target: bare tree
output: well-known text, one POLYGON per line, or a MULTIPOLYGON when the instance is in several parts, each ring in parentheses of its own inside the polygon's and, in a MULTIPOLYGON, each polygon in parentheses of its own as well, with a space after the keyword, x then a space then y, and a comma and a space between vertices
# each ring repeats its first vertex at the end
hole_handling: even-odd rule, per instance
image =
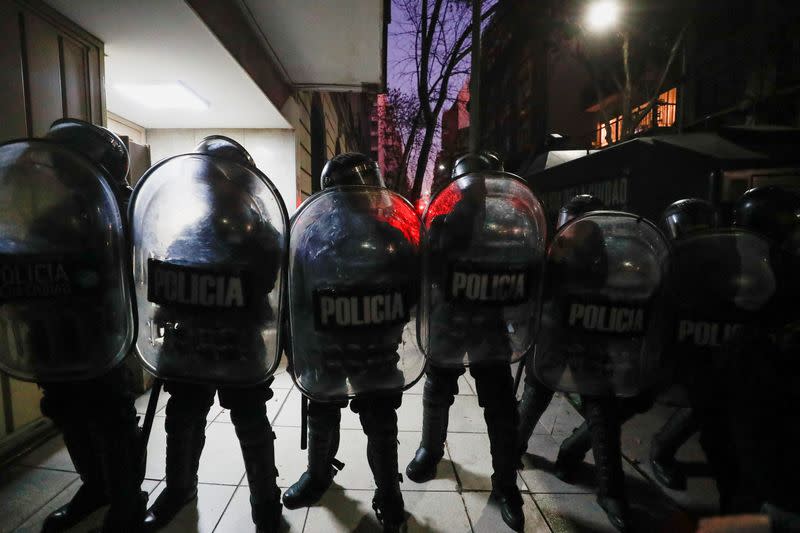
MULTIPOLYGON (((418 113, 413 115, 405 142, 406 148, 404 155, 405 167, 411 169, 412 157, 417 160, 407 197, 414 201, 420 197, 427 169, 432 161, 432 149, 439 124, 443 106, 454 99, 458 88, 455 83, 468 73, 469 64, 467 60, 471 44, 472 18, 469 0, 392 0, 404 19, 394 37, 413 43, 400 61, 404 74, 413 80, 418 106, 418 113)), ((496 9, 497 1, 483 1, 481 22, 487 20, 496 9)))

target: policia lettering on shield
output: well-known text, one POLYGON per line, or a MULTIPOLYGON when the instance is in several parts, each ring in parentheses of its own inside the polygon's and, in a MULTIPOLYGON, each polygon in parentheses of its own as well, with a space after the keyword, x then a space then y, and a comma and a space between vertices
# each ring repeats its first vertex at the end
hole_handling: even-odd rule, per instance
POLYGON ((99 508, 110 504, 101 529, 105 532, 139 532, 148 496, 139 490, 145 472, 141 433, 137 426, 130 372, 123 362, 136 336, 124 213, 130 190, 126 183, 129 155, 121 139, 106 129, 71 118, 55 121, 43 139, 25 139, 0 145, 0 341, 0 368, 17 378, 38 383, 42 390, 41 411, 61 430, 69 455, 82 482, 73 499, 47 516, 42 530, 49 532, 70 529, 99 508))
POLYGON ((416 212, 406 200, 386 188, 377 164, 360 153, 344 153, 329 160, 321 175, 321 191, 309 198, 292 218, 288 293, 289 297, 291 342, 287 344, 294 380, 301 392, 308 398, 308 469, 283 495, 283 504, 290 509, 314 505, 331 485, 336 469, 344 466, 334 458, 338 450, 341 409, 348 405, 358 415, 368 440, 367 457, 376 486, 372 505, 385 532, 400 531, 406 519, 398 469, 397 440, 397 412, 402 400, 402 392, 419 379, 424 367, 424 357, 417 347, 414 327, 419 288, 419 251, 422 228, 416 212))
POLYGON ((138 353, 145 368, 163 380, 170 395, 166 408, 166 487, 147 512, 144 525, 149 532, 167 525, 183 507, 196 499, 200 456, 204 446, 206 421, 216 393, 230 414, 241 448, 250 489, 251 517, 258 531, 278 531, 282 512, 274 455, 274 435, 266 415, 266 403, 273 395, 270 387, 280 354, 280 333, 287 241, 288 217, 282 199, 269 179, 257 169, 249 153, 235 141, 220 135, 205 138, 192 152, 163 160, 150 169, 138 183, 131 204, 134 278, 136 282, 139 323, 138 353))

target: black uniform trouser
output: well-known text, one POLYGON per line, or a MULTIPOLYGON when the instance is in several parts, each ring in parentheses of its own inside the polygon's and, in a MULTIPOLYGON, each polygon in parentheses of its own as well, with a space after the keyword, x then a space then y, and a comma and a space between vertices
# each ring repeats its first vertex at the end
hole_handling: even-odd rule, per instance
MULTIPOLYGON (((515 485, 517 460, 516 449, 518 416, 511 372, 509 363, 492 363, 473 364, 469 367, 470 373, 475 380, 479 405, 484 409, 484 417, 487 427, 494 472, 493 481, 500 486, 515 485)), ((444 368, 435 366, 429 363, 426 369, 426 378, 423 401, 427 408, 449 409, 458 393, 458 378, 466 372, 466 368, 444 368)))
POLYGON ((166 409, 166 431, 168 436, 167 471, 166 481, 168 488, 173 487, 178 490, 186 490, 196 485, 200 457, 205 441, 205 429, 208 414, 213 403, 215 393, 219 394, 220 404, 223 408, 228 409, 241 447, 249 483, 254 522, 258 524, 269 519, 269 507, 277 503, 280 495, 275 482, 277 475, 274 458, 274 434, 267 417, 266 402, 273 397, 271 377, 266 383, 248 387, 222 387, 176 382, 166 382, 165 388, 170 394, 166 409), (182 443, 189 448, 170 453, 170 441, 171 437, 177 437, 176 444, 182 443))
POLYGON ((43 394, 40 406, 43 414, 53 420, 57 428, 62 431, 65 444, 86 489, 106 500, 111 504, 110 515, 122 509, 121 513, 128 515, 132 509, 144 504, 140 500, 140 489, 144 474, 145 459, 143 455, 144 449, 137 421, 130 371, 123 362, 104 374, 91 380, 60 383, 40 383, 43 394))

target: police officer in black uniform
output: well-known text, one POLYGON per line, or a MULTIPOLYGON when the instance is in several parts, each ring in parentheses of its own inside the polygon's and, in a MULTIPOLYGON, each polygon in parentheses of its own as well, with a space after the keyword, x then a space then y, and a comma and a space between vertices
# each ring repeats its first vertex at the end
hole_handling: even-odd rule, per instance
MULTIPOLYGON (((519 444, 518 448, 521 455, 527 451, 529 441, 537 424, 551 402, 554 392, 546 387, 536 379, 533 368, 533 357, 526 358, 525 387, 518 407, 519 417, 519 426, 518 430, 519 444)), ((582 194, 574 197, 560 209, 556 225, 556 229, 580 215, 589 212, 603 209, 604 205, 600 199, 592 195, 582 194)))
MULTIPOLYGON (((14 172, 13 165, 25 166, 36 162, 26 179, 41 182, 36 194, 42 196, 33 206, 56 202, 28 228, 28 235, 42 237, 51 244, 53 257, 63 253, 85 269, 92 270, 91 261, 100 261, 102 253, 113 254, 105 272, 73 272, 82 267, 64 263, 72 290, 71 299, 37 300, 54 309, 52 319, 43 316, 34 299, 17 317, 24 321, 27 313, 34 317, 30 339, 35 351, 53 352, 47 360, 34 362, 33 379, 40 373, 44 377, 38 380, 43 393, 40 410, 62 431, 65 444, 82 483, 72 500, 49 515, 42 526, 45 532, 63 531, 76 525, 95 510, 110 504, 103 525, 103 531, 139 531, 148 496, 139 489, 144 476, 143 444, 137 422, 130 371, 120 359, 125 355, 124 339, 133 340, 133 320, 129 333, 117 330, 131 315, 130 292, 123 302, 104 289, 84 297, 77 286, 113 284, 118 290, 129 284, 127 254, 123 224, 125 209, 130 192, 126 181, 129 163, 128 152, 119 137, 104 128, 74 119, 63 119, 55 122, 43 140, 17 141, 0 146, 0 171, 14 172), (116 202, 115 213, 105 212, 106 206, 80 204, 93 196, 83 185, 93 173, 111 189, 116 202), (69 377, 47 377, 59 372, 48 367, 56 359, 76 364, 69 377), (99 212, 109 219, 101 228, 89 226, 99 212), (43 183, 35 173, 51 173, 52 183, 43 183), (74 250, 66 248, 77 242, 88 242, 87 247, 74 250), (72 194, 62 195, 65 186, 76 186, 72 194), (98 354, 87 346, 106 345, 98 354), (95 249, 99 242, 107 244, 104 252, 95 249), (118 357, 108 352, 114 349, 120 347, 118 357), (104 328, 102 332, 88 331, 92 327, 104 328), (80 377, 85 372, 97 377, 80 377), (65 353, 73 348, 79 353, 65 353), (65 357, 54 357, 60 351, 65 357)), ((14 255, 13 245, 8 255, 14 255)))
MULTIPOLYGON (((212 136, 202 140, 193 153, 176 157, 186 159, 184 166, 170 167, 170 159, 152 168, 137 185, 136 196, 160 172, 196 172, 200 180, 206 174, 214 180, 203 187, 204 197, 187 201, 203 201, 209 208, 208 215, 174 239, 167 252, 165 261, 197 268, 196 274, 212 268, 247 271, 241 277, 244 293, 237 296, 248 302, 248 310, 188 308, 161 300, 152 321, 163 334, 163 346, 156 372, 166 374, 165 388, 170 394, 166 407, 166 487, 149 509, 144 522, 147 531, 157 530, 169 523, 182 508, 197 497, 198 471, 209 411, 217 393, 222 407, 228 409, 239 440, 248 479, 253 523, 261 533, 278 531, 282 509, 274 453, 274 435, 267 417, 266 404, 273 395, 270 376, 258 384, 248 384, 246 373, 270 375, 273 369, 261 368, 268 356, 263 337, 277 317, 268 297, 275 287, 282 264, 282 237, 270 221, 265 220, 250 196, 265 186, 258 181, 243 193, 244 179, 238 180, 236 174, 251 176, 258 173, 250 154, 236 142, 223 136, 212 136), (188 360, 222 372, 212 385, 209 376, 199 380, 191 368, 181 367, 188 360), (205 167, 192 166, 193 159, 205 167)), ((214 270, 217 287, 223 282, 214 270)))
MULTIPOLYGON (((359 415, 363 430, 368 439, 367 457, 376 485, 373 507, 384 531, 399 531, 406 519, 398 469, 397 442, 397 409, 401 406, 403 388, 412 385, 419 375, 408 380, 399 368, 402 335, 409 318, 404 315, 392 321, 381 322, 377 315, 372 317, 370 326, 356 326, 351 322, 325 327, 310 305, 318 306, 325 295, 335 299, 341 290, 359 300, 372 291, 392 290, 403 285, 404 306, 416 305, 419 273, 418 243, 420 227, 418 218, 411 207, 404 205, 392 212, 405 212, 409 220, 395 220, 388 211, 384 221, 370 203, 376 198, 397 202, 403 200, 386 189, 377 164, 361 153, 343 153, 331 158, 321 173, 321 192, 310 198, 292 218, 292 269, 290 275, 292 340, 289 347, 295 380, 309 400, 307 416, 308 430, 308 469, 283 495, 283 503, 289 510, 314 505, 331 485, 336 469, 344 466, 334 458, 339 447, 341 411, 349 402, 351 410, 359 415), (309 216, 304 209, 314 210, 315 201, 325 201, 325 197, 337 198, 321 212, 309 216)), ((326 316, 324 320, 337 321, 342 317, 326 316)))
POLYGON ((735 455, 737 470, 735 479, 728 477, 716 481, 729 484, 719 490, 731 495, 724 512, 742 513, 767 512, 773 519, 772 526, 776 532, 792 520, 780 518, 782 514, 794 513, 795 528, 800 510, 800 498, 796 489, 796 476, 800 468, 800 458, 796 452, 800 441, 800 418, 797 407, 800 403, 800 364, 797 356, 800 345, 800 318, 797 311, 800 286, 797 274, 800 263, 800 195, 776 186, 766 186, 748 190, 734 206, 733 225, 756 232, 766 237, 771 244, 770 258, 758 261, 763 268, 771 265, 775 283, 774 295, 768 307, 759 312, 756 320, 745 325, 731 343, 733 349, 720 366, 716 385, 722 394, 730 415, 730 449, 735 455))
MULTIPOLYGON (((501 516, 507 525, 518 532, 524 527, 523 501, 517 485, 517 410, 510 367, 512 348, 502 307, 468 306, 447 301, 447 296, 442 296, 442 303, 431 310, 430 353, 452 362, 460 362, 468 354, 470 372, 475 380, 479 404, 483 409, 489 437, 493 471, 492 480, 492 497, 500 505, 501 516)), ((432 283, 446 292, 450 290, 446 279, 451 279, 448 254, 459 255, 478 245, 487 215, 487 185, 481 177, 483 172, 498 174, 503 171, 502 162, 495 153, 466 154, 455 163, 452 182, 473 173, 478 177, 460 188, 460 198, 451 198, 457 191, 451 187, 437 194, 441 204, 456 203, 450 212, 434 215, 430 220, 428 238, 431 252, 425 268, 432 272, 432 283)), ((449 410, 458 391, 457 379, 467 371, 465 365, 439 364, 432 359, 427 363, 423 399, 423 425, 421 442, 413 460, 407 465, 406 474, 410 480, 420 483, 435 478, 437 465, 443 456, 449 418, 449 410)), ((520 250, 518 256, 526 260, 538 252, 532 249, 520 250)), ((483 260, 493 261, 498 252, 488 244, 489 251, 483 260)), ((521 232, 531 234, 543 232, 544 228, 527 227, 521 232)), ((528 270, 532 286, 538 286, 538 275, 528 270)), ((505 263, 494 268, 508 268, 505 263)), ((435 198, 428 210, 434 209, 435 198)), ((522 268, 531 269, 530 262, 522 268)), ((504 243, 499 243, 501 255, 504 243)))

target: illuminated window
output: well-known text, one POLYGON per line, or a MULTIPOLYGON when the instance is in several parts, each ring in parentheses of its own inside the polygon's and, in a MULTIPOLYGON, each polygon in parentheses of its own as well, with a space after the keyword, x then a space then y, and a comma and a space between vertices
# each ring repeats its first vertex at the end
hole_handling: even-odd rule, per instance
MULTIPOLYGON (((677 88, 673 88, 659 95, 657 102, 652 109, 638 124, 635 129, 635 133, 641 133, 652 129, 655 123, 660 129, 672 126, 676 122, 677 98, 677 88)), ((622 135, 622 115, 609 121, 612 138, 608 139, 605 124, 601 122, 597 125, 594 147, 604 147, 619 141, 622 135)), ((634 116, 646 108, 646 103, 632 109, 634 116)))

